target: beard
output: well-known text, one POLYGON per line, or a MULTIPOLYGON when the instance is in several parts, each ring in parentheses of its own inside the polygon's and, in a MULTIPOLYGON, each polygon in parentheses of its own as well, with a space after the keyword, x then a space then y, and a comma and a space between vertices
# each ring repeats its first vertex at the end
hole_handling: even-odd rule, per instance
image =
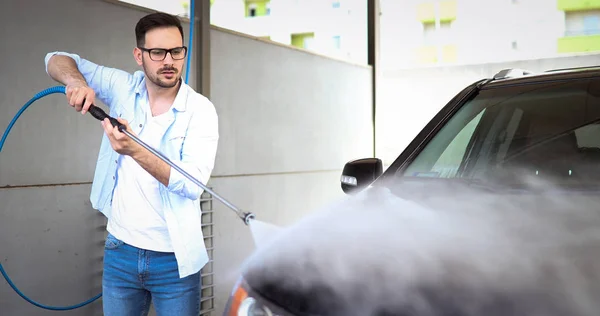
POLYGON ((156 85, 162 88, 173 88, 179 83, 181 75, 178 69, 174 67, 170 66, 166 66, 161 68, 154 73, 150 72, 146 66, 143 62, 143 68, 146 75, 149 80, 156 85), (159 76, 165 72, 172 72, 174 76, 172 79, 163 79, 159 76))

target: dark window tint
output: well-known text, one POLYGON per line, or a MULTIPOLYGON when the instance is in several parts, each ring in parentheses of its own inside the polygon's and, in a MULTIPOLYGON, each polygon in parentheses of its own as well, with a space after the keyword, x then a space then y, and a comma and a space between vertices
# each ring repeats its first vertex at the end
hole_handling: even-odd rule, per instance
POLYGON ((400 172, 400 176, 450 178, 464 178, 499 181, 509 184, 520 176, 530 176, 559 185, 588 183, 600 184, 600 79, 587 79, 496 88, 483 90, 456 113, 408 167, 400 172))

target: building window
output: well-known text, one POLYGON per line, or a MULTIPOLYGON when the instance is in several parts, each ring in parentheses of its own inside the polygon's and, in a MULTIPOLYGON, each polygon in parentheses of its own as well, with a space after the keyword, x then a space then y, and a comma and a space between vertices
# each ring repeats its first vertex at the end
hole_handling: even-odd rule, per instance
POLYGON ((444 21, 439 23, 439 30, 435 23, 423 23, 423 45, 431 45, 444 44, 452 42, 452 34, 451 30, 452 26, 452 21, 444 21))
POLYGON ((270 0, 245 0, 245 13, 246 17, 252 17, 267 16, 271 14, 270 0))
POLYGON ((313 49, 314 37, 314 33, 301 33, 297 34, 291 34, 291 42, 292 46, 293 46, 310 50, 311 49, 313 49))
POLYGON ((592 10, 588 11, 579 11, 565 12, 565 36, 577 36, 596 35, 600 34, 600 10, 592 10))
POLYGON ((248 16, 253 17, 255 17, 257 14, 257 8, 256 4, 250 4, 248 7, 248 16))
POLYGON ((600 15, 595 15, 591 16, 585 16, 583 22, 584 26, 584 31, 585 35, 595 35, 600 34, 600 15))
POLYGON ((435 45, 436 26, 435 23, 424 23, 423 26, 423 44, 427 46, 431 45, 435 45))
POLYGON ((454 40, 452 37, 453 33, 452 32, 452 21, 442 21, 444 22, 440 22, 440 26, 438 38, 441 44, 448 44, 454 42, 454 40))
POLYGON ((314 50, 315 49, 314 44, 314 38, 310 37, 312 38, 309 38, 305 39, 304 44, 304 49, 310 50, 314 50))
POLYGON ((338 36, 333 36, 333 45, 335 49, 341 49, 341 36, 337 35, 338 36))

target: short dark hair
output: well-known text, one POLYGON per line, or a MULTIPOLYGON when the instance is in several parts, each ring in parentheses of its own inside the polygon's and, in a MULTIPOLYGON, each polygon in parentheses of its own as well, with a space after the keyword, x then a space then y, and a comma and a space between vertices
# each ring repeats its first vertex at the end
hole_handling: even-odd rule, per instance
POLYGON ((155 13, 152 13, 145 16, 139 20, 135 27, 136 43, 138 47, 143 47, 145 43, 145 36, 147 32, 155 28, 164 27, 177 27, 182 37, 182 42, 184 38, 184 34, 182 26, 180 20, 176 17, 166 13, 159 12, 155 13))

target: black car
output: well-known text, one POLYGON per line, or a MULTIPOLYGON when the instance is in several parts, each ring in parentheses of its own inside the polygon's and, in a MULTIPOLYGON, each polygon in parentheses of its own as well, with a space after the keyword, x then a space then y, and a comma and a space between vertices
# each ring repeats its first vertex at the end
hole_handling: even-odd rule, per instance
POLYGON ((244 263, 242 276, 233 290, 225 311, 226 316, 281 315, 399 316, 598 315, 600 306, 600 68, 590 67, 549 71, 535 74, 513 69, 501 71, 494 77, 476 82, 459 93, 433 118, 385 172, 380 159, 369 158, 348 162, 341 177, 342 187, 349 197, 311 215, 283 231, 268 244, 261 247, 244 263))

